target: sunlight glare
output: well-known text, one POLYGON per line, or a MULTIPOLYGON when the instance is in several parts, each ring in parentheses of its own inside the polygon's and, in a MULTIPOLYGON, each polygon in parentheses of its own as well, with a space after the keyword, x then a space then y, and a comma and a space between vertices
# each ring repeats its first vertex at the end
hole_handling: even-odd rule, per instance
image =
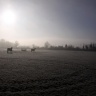
POLYGON ((15 23, 16 19, 16 16, 13 10, 8 9, 4 11, 2 15, 2 21, 4 24, 8 24, 9 25, 15 23))

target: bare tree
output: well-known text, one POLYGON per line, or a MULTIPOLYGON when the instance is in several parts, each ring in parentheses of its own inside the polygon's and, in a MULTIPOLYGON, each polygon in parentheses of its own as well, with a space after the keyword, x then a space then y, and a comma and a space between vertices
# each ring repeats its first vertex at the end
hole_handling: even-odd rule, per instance
POLYGON ((66 50, 68 46, 67 45, 66 43, 65 46, 66 50))
POLYGON ((49 41, 45 42, 44 47, 46 48, 50 48, 50 46, 51 46, 49 42, 47 42, 49 41))
POLYGON ((19 42, 17 41, 15 41, 14 46, 15 47, 17 48, 19 46, 19 42))

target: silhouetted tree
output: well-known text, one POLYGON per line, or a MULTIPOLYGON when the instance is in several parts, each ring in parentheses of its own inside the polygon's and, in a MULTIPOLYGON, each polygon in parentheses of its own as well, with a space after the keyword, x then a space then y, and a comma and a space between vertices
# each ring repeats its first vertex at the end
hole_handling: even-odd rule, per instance
POLYGON ((15 41, 14 46, 15 47, 17 48, 19 46, 19 42, 17 41, 15 41))
POLYGON ((88 50, 88 45, 85 45, 85 49, 88 50))
POLYGON ((89 46, 90 49, 93 49, 93 45, 92 42, 89 46))
POLYGON ((49 42, 47 42, 49 41, 45 42, 44 47, 46 48, 50 48, 50 46, 51 46, 49 42))
POLYGON ((84 51, 85 47, 83 44, 83 49, 84 51))
POLYGON ((66 50, 68 46, 67 47, 67 43, 65 46, 66 50))

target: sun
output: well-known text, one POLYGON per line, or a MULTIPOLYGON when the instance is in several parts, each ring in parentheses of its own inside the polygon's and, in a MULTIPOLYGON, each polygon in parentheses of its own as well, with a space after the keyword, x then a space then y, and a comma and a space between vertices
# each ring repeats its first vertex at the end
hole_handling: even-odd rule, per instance
POLYGON ((13 10, 9 9, 5 10, 4 10, 2 14, 2 21, 3 23, 8 25, 13 24, 16 22, 16 15, 13 10))

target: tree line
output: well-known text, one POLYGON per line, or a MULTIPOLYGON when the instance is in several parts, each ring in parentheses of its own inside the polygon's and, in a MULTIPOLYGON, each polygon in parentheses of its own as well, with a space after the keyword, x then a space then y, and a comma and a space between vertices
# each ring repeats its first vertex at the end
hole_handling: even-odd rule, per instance
MULTIPOLYGON (((83 46, 81 47, 77 47, 79 46, 75 47, 72 45, 65 44, 65 46, 60 46, 62 45, 56 46, 51 45, 48 41, 46 42, 45 42, 43 47, 36 46, 35 44, 32 44, 32 46, 30 47, 34 48, 44 49, 55 50, 71 50, 84 51, 96 51, 96 44, 94 43, 87 44, 83 44, 83 46)), ((7 47, 20 48, 28 48, 26 49, 31 48, 28 46, 21 46, 18 41, 13 42, 15 43, 2 39, 0 39, 0 49, 9 48, 7 47)))
POLYGON ((75 47, 72 45, 65 44, 65 46, 52 46, 49 42, 45 42, 44 47, 45 49, 56 50, 71 50, 84 51, 96 51, 96 44, 94 43, 87 44, 83 44, 83 46, 81 47, 77 47, 79 46, 75 47))
POLYGON ((17 41, 13 42, 15 43, 2 39, 0 39, 0 49, 5 48, 12 47, 17 48, 19 46, 19 42, 17 41))

